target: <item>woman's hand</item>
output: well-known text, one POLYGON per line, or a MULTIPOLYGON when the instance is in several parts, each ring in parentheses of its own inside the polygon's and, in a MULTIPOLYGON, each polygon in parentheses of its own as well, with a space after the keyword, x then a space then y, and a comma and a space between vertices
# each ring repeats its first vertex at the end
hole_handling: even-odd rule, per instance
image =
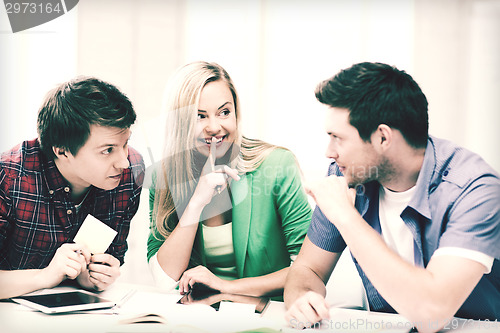
POLYGON ((195 283, 200 283, 205 285, 211 288, 219 291, 224 292, 224 287, 229 281, 220 278, 216 276, 205 267, 200 265, 184 272, 179 282, 179 290, 181 294, 185 294, 192 288, 195 283))
POLYGON ((240 178, 236 169, 233 169, 226 165, 215 166, 216 145, 215 140, 212 140, 210 147, 210 154, 203 168, 198 184, 191 200, 191 201, 196 203, 203 207, 210 203, 213 196, 221 193, 227 186, 227 179, 230 177, 235 180, 239 180, 240 178))

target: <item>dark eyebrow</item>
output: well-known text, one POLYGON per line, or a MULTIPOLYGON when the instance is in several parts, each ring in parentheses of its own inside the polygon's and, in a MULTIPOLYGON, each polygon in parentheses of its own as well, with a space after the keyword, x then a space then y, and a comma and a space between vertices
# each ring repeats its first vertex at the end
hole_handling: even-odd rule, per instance
MULTIPOLYGON (((229 101, 226 102, 220 106, 219 105, 218 110, 222 109, 224 107, 228 104, 233 104, 229 101)), ((207 111, 199 109, 198 108, 198 112, 202 112, 207 113, 207 111)))
POLYGON ((229 100, 228 102, 225 103, 218 108, 219 111, 221 109, 228 104, 230 104, 229 100))
POLYGON ((107 148, 108 147, 116 147, 119 145, 113 144, 105 144, 98 146, 97 149, 107 148))

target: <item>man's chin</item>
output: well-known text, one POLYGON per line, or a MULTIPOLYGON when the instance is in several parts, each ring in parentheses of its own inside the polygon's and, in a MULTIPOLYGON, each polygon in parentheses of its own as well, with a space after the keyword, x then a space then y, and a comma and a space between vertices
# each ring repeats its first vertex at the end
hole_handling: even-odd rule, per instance
POLYGON ((110 184, 108 183, 106 184, 94 185, 93 186, 98 188, 102 190, 109 191, 114 189, 118 186, 120 182, 119 181, 117 182, 112 183, 114 184, 110 184))
POLYGON ((368 182, 368 180, 364 179, 359 179, 346 177, 346 181, 348 185, 349 188, 357 188, 358 186, 362 186, 368 182))

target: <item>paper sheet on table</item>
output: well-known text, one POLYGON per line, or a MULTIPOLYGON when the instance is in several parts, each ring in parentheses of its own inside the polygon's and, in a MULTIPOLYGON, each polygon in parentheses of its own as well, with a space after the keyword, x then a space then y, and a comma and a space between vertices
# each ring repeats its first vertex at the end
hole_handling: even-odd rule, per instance
POLYGON ((88 247, 88 248, 92 254, 97 254, 104 253, 107 249, 115 237, 117 232, 93 216, 92 215, 88 215, 81 226, 74 239, 74 243, 82 244, 88 247))
POLYGON ((251 304, 237 303, 226 301, 221 301, 220 304, 219 308, 219 312, 222 313, 232 315, 241 315, 250 316, 254 314, 255 312, 256 306, 255 304, 251 304))

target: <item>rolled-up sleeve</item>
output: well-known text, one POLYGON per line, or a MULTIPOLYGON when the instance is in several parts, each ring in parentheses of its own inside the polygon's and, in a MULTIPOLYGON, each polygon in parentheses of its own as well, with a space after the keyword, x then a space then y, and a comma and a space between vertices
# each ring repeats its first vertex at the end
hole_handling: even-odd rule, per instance
POLYGON ((160 288, 160 289, 168 291, 173 289, 177 287, 178 282, 173 279, 164 272, 159 263, 157 257, 157 252, 149 259, 149 268, 153 277, 154 282, 156 287, 160 288))
MULTIPOLYGON (((500 183, 496 177, 482 177, 467 185, 465 190, 457 187, 455 191, 462 191, 461 195, 457 199, 449 210, 448 220, 445 230, 440 239, 439 247, 459 247, 480 252, 495 258, 500 259, 500 220, 500 183)), ((451 191, 454 189, 447 189, 451 191)))
MULTIPOLYGON (((311 223, 307 235, 313 244, 326 251, 340 253, 346 248, 346 244, 337 228, 332 224, 317 205, 312 216, 311 223)), ((328 171, 327 176, 334 175, 339 176, 343 176, 335 162, 330 164, 328 171)))
POLYGON ((337 228, 328 220, 319 207, 316 207, 314 211, 309 229, 307 235, 311 242, 320 248, 326 251, 340 253, 346 248, 346 244, 337 228))

